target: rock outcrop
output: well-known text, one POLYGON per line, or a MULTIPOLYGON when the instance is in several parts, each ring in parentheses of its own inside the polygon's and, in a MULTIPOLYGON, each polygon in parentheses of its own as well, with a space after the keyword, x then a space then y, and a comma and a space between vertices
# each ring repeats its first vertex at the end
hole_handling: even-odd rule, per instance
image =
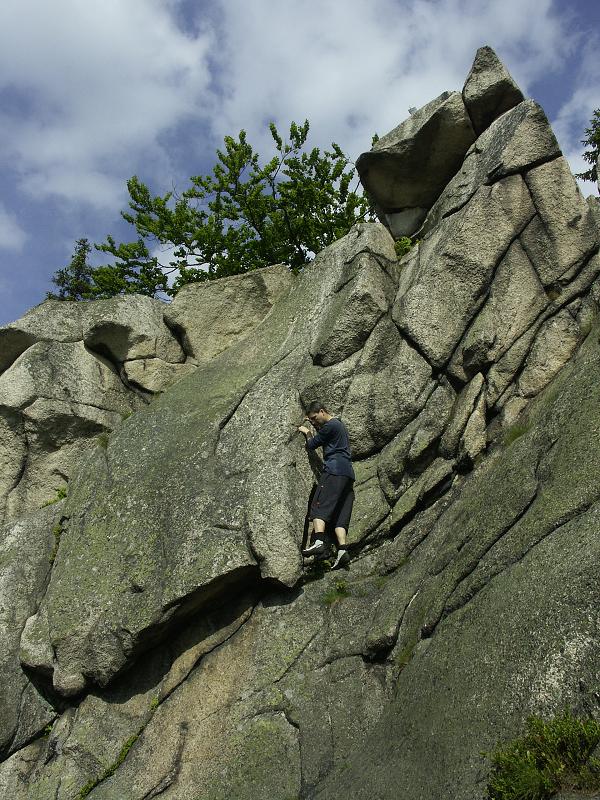
POLYGON ((337 798, 484 798, 489 764, 481 753, 520 731, 526 716, 571 707, 581 713, 597 713, 599 560, 597 524, 599 509, 600 235, 594 207, 582 199, 541 108, 524 98, 492 50, 480 49, 462 93, 448 93, 414 114, 359 160, 361 175, 387 223, 358 224, 296 277, 280 266, 183 290, 169 307, 143 297, 58 306, 48 302, 0 332, 0 461, 6 509, 0 577, 0 629, 3 636, 0 793, 16 800, 150 800, 337 798), (344 418, 350 432, 357 476, 348 573, 303 572, 300 555, 308 497, 319 464, 308 458, 296 430, 306 403, 318 397, 344 418), (421 240, 398 262, 393 242, 409 216, 421 240), (67 498, 38 509, 65 485, 67 498))

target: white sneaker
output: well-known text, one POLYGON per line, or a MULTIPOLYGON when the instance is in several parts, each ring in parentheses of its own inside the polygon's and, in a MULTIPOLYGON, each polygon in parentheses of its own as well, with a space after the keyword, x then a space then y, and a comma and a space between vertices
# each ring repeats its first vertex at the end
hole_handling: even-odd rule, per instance
POLYGON ((334 563, 331 568, 332 570, 339 569, 346 566, 350 561, 350 557, 346 549, 339 549, 337 555, 336 559, 334 563))
POLYGON ((310 556, 319 555, 325 552, 325 545, 323 541, 317 538, 312 545, 302 551, 302 556, 310 556))

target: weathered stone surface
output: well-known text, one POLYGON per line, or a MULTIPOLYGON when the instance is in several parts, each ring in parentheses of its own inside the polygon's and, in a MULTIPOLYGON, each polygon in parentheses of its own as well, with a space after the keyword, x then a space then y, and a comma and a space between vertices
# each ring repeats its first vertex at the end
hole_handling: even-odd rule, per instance
POLYGON ((430 211, 419 235, 429 232, 443 218, 459 210, 473 195, 481 185, 488 185, 508 176, 519 173, 560 156, 561 152, 557 141, 542 108, 532 100, 527 100, 497 119, 477 140, 469 150, 460 169, 448 184, 430 211))
POLYGON ((488 187, 483 185, 463 209, 444 221, 419 246, 419 273, 409 289, 397 299, 393 309, 393 319, 399 327, 419 348, 435 367, 442 367, 448 360, 478 308, 490 282, 495 268, 512 242, 534 215, 534 210, 527 188, 520 176, 511 176, 488 187))
POLYGON ((0 329, 0 372, 4 371, 27 349, 37 342, 45 341, 60 342, 75 342, 82 338, 82 304, 68 301, 47 300, 26 313, 22 318, 0 329))
POLYGON ((40 341, 28 348, 0 377, 0 399, 2 426, 7 437, 0 446, 3 462, 7 468, 2 480, 4 491, 1 504, 6 520, 55 498, 57 490, 64 487, 83 455, 95 446, 95 437, 118 426, 123 418, 143 404, 137 396, 126 389, 110 364, 88 352, 82 342, 52 342, 40 341))
POLYGON ((459 452, 459 459, 468 458, 471 462, 484 451, 487 445, 486 422, 486 402, 485 393, 481 392, 475 407, 468 421, 460 441, 459 452))
POLYGON ((389 277, 367 253, 358 256, 357 263, 353 263, 352 270, 357 273, 357 278, 346 283, 337 293, 311 345, 314 363, 327 366, 344 360, 362 348, 378 321, 385 313, 393 300, 395 287, 389 277))
POLYGON ((0 532, 0 639, 2 643, 0 650, 0 755, 4 756, 21 747, 41 731, 56 715, 49 703, 35 690, 21 669, 19 658, 19 644, 22 630, 26 621, 35 610, 43 594, 53 559, 59 544, 61 503, 41 510, 4 527, 0 532))
POLYGON ((128 382, 147 392, 154 394, 164 391, 169 387, 196 368, 194 364, 173 364, 158 358, 147 358, 124 362, 123 368, 128 382))
POLYGON ((200 364, 210 361, 213 357, 249 334, 264 318, 278 298, 286 293, 294 283, 294 276, 285 265, 276 265, 243 274, 203 283, 188 284, 179 291, 173 301, 164 311, 164 317, 167 323, 181 338, 186 354, 200 364))
POLYGON ((351 523, 347 541, 352 544, 363 540, 371 533, 380 526, 389 513, 390 506, 382 490, 378 476, 378 459, 372 459, 366 461, 358 462, 355 466, 356 479, 354 487, 355 497, 351 523))
POLYGON ((481 133, 499 116, 520 103, 524 99, 523 94, 491 47, 485 46, 478 49, 470 72, 465 83, 462 95, 474 129, 477 135, 481 133))
POLYGON ((87 347, 119 362, 140 358, 158 358, 168 362, 179 363, 184 361, 185 356, 177 340, 166 326, 163 319, 165 303, 142 295, 128 295, 101 300, 86 304, 83 317, 83 341, 87 347))
POLYGON ((482 374, 476 374, 463 389, 457 397, 453 407, 450 419, 441 439, 440 448, 442 453, 447 457, 452 457, 458 450, 459 443, 483 389, 485 384, 485 380, 482 374))
POLYGON ((567 310, 563 310, 547 321, 541 328, 534 342, 518 381, 518 392, 525 397, 533 396, 546 386, 571 357, 576 349, 581 337, 579 326, 567 310))
POLYGON ((593 212, 583 198, 565 159, 560 158, 529 171, 525 178, 538 214, 523 233, 521 241, 542 282, 546 286, 558 281, 565 282, 572 279, 584 262, 597 252, 600 242, 600 233, 593 212))
POLYGON ((418 506, 428 494, 452 478, 454 463, 440 458, 434 461, 406 490, 401 496, 392 509, 389 522, 391 529, 402 524, 409 515, 415 513, 418 506))
POLYGON ((448 181, 459 168, 465 154, 475 138, 460 92, 446 92, 419 110, 391 132, 380 138, 371 151, 358 157, 357 168, 364 187, 384 212, 391 213, 411 209, 431 207, 448 181))
POLYGON ((379 482, 388 502, 395 503, 433 459, 437 442, 448 423, 456 395, 446 381, 442 380, 429 397, 424 408, 413 421, 408 424, 381 452, 377 460, 379 482))
POLYGON ((448 370, 455 376, 464 380, 495 363, 524 332, 528 330, 550 302, 524 250, 518 241, 513 242, 497 269, 490 290, 488 299, 456 349, 448 370))
POLYGON ((356 458, 366 456, 381 448, 397 434, 423 407, 434 386, 429 365, 415 349, 403 339, 387 316, 378 325, 366 344, 349 389, 344 408, 344 418, 348 425, 352 450, 356 458))

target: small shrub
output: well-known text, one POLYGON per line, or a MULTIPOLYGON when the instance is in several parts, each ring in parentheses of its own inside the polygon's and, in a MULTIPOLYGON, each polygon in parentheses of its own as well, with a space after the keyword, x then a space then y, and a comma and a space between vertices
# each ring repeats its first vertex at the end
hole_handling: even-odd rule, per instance
POLYGON ((340 579, 335 581, 334 585, 323 595, 323 602, 327 605, 331 606, 350 595, 350 591, 345 580, 340 579))
POLYGON ((516 423, 508 429, 504 435, 504 443, 507 447, 511 444, 517 439, 526 433, 530 428, 529 424, 520 423, 516 423))
POLYGON ((67 487, 63 486, 56 490, 56 496, 50 500, 49 500, 42 504, 42 507, 46 507, 50 505, 54 504, 67 497, 67 487))
POLYGON ((580 719, 566 711, 548 722, 534 716, 527 721, 527 730, 524 736, 502 745, 490 755, 492 762, 492 773, 487 787, 489 800, 547 800, 560 790, 592 792, 600 790, 600 760, 591 757, 591 753, 600 741, 600 723, 590 719, 580 719))
POLYGON ((397 255, 400 260, 403 256, 410 251, 414 244, 411 238, 406 236, 403 236, 395 242, 395 250, 397 255))

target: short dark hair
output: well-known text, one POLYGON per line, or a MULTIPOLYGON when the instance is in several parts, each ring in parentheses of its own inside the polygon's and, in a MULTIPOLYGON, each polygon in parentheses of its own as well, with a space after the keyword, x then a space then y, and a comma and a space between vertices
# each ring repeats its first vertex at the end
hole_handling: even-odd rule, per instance
POLYGON ((307 415, 318 413, 321 409, 327 412, 329 412, 324 403, 319 400, 315 400, 310 403, 306 410, 307 415))

